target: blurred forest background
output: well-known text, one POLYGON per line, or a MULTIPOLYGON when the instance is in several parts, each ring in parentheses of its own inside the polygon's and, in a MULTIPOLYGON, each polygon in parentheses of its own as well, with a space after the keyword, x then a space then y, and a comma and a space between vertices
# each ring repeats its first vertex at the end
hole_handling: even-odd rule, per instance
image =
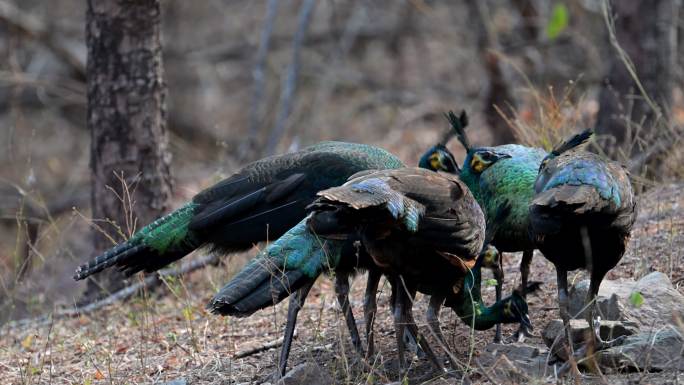
MULTIPOLYGON (((517 142, 549 147, 562 135, 587 127, 597 127, 602 151, 625 162, 641 187, 682 178, 681 128, 684 123, 684 74, 682 70, 682 15, 679 0, 605 2, 588 0, 546 1, 537 0, 385 1, 350 0, 150 1, 152 11, 122 22, 132 31, 154 31, 160 21, 162 62, 155 62, 165 84, 157 95, 159 136, 136 138, 142 154, 153 150, 167 172, 159 204, 148 206, 136 195, 148 181, 128 165, 123 176, 133 198, 110 171, 99 192, 93 191, 93 168, 103 154, 90 152, 100 144, 126 136, 124 125, 109 121, 107 130, 92 130, 87 123, 107 119, 88 112, 88 77, 86 27, 94 28, 92 2, 69 0, 0 0, 0 107, 0 322, 40 314, 57 303, 73 303, 87 287, 70 279, 74 268, 97 250, 129 234, 160 212, 168 210, 249 161, 325 140, 341 140, 381 145, 411 164, 447 130, 442 112, 464 109, 470 114, 472 138, 484 145, 517 142), (90 209, 104 195, 123 221, 90 209), (97 247, 92 238, 104 231, 112 238, 101 237, 97 247)), ((459 161, 464 151, 454 143, 450 145, 459 161)), ((117 2, 126 7, 138 2, 117 2)))

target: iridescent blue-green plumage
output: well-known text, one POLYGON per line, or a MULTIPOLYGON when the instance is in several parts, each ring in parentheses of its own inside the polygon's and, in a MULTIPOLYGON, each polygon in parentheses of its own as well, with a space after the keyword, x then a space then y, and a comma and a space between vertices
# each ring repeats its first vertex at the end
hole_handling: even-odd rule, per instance
POLYGON ((323 273, 332 271, 338 266, 347 241, 321 239, 307 230, 306 218, 284 234, 277 240, 270 244, 254 258, 216 294, 207 307, 214 313, 242 317, 248 316, 256 311, 277 303, 307 283, 317 279, 323 273))
POLYGON ((604 159, 599 155, 578 149, 573 151, 568 151, 547 161, 542 167, 535 185, 536 194, 530 206, 531 226, 531 238, 548 259, 565 270, 572 270, 585 267, 605 273, 617 264, 622 255, 635 218, 636 202, 633 190, 627 173, 621 165, 604 159), (584 256, 586 246, 582 240, 581 231, 585 231, 591 240, 590 247, 596 249, 590 254, 594 261, 590 264, 584 256))
POLYGON ((463 283, 463 288, 459 291, 458 296, 447 301, 447 306, 451 307, 461 320, 467 325, 476 330, 487 330, 500 323, 514 323, 519 322, 525 324, 528 328, 531 324, 528 315, 528 307, 527 303, 522 295, 515 290, 510 296, 496 302, 488 307, 481 298, 481 273, 482 263, 478 260, 475 266, 465 273, 465 277, 463 283))
POLYGON ((567 272, 576 269, 586 269, 590 274, 590 283, 586 303, 588 310, 585 315, 591 329, 589 351, 611 346, 615 341, 604 342, 597 333, 600 328, 594 324, 595 298, 604 277, 609 270, 616 266, 624 254, 636 215, 636 198, 627 172, 620 164, 607 160, 596 154, 576 148, 591 136, 592 130, 587 130, 558 145, 542 163, 535 186, 535 196, 530 206, 530 235, 536 246, 556 268, 560 315, 569 334, 568 282, 567 272))
POLYGON ((556 170, 547 180, 542 179, 539 188, 541 192, 565 185, 578 186, 586 185, 592 186, 603 199, 610 200, 617 206, 621 206, 620 186, 619 182, 608 169, 607 164, 602 162, 598 163, 590 159, 585 159, 579 158, 561 168, 556 170))
MULTIPOLYGON (((480 293, 481 282, 480 273, 486 254, 480 253, 485 237, 484 216, 468 189, 455 176, 418 169, 407 168, 368 173, 353 178, 345 185, 320 192, 320 198, 312 206, 314 211, 309 223, 310 227, 323 237, 341 238, 345 234, 360 234, 364 246, 376 264, 390 277, 401 276, 402 285, 432 295, 445 296, 448 303, 467 324, 481 330, 502 322, 522 322, 527 313, 527 304, 517 293, 488 307, 483 303, 480 293), (409 212, 415 212, 416 223, 407 223, 407 218, 414 218, 409 212), (466 267, 477 258, 477 262, 471 270, 466 267)), ((489 230, 493 234, 499 231, 510 212, 510 205, 502 204, 495 213, 489 230)))
POLYGON ((188 204, 142 228, 131 239, 116 246, 77 269, 75 279, 81 279, 114 265, 129 274, 141 271, 152 272, 177 260, 200 247, 207 246, 219 252, 226 253, 248 249, 257 243, 270 239, 276 239, 304 218, 306 206, 314 200, 317 191, 342 184, 353 174, 362 170, 395 168, 403 166, 400 160, 385 150, 369 145, 340 142, 323 142, 296 152, 264 158, 249 164, 233 175, 199 193, 188 204))
POLYGON ((529 217, 529 211, 528 207, 534 195, 534 185, 541 162, 547 154, 544 150, 515 144, 509 144, 492 147, 482 147, 470 149, 465 158, 460 175, 461 180, 469 187, 476 199, 483 209, 488 220, 493 218, 498 207, 505 202, 509 202, 511 206, 511 212, 499 229, 493 243, 500 251, 522 251, 534 247, 528 237, 529 217), (497 161, 480 173, 476 172, 471 166, 474 155, 483 151, 493 151, 510 156, 497 161))

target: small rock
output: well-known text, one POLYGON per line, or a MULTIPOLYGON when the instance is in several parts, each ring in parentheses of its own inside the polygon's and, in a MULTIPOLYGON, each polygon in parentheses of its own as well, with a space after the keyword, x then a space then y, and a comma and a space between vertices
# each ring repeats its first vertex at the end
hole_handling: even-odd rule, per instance
POLYGON ((672 327, 659 331, 644 332, 627 337, 623 344, 600 352, 598 361, 601 366, 621 370, 628 369, 642 371, 660 371, 667 370, 680 371, 684 370, 684 339, 680 333, 672 327))
POLYGON ((331 376, 318 365, 314 363, 307 362, 296 366, 286 373, 285 376, 278 381, 278 385, 298 385, 302 384, 313 385, 331 385, 333 382, 331 376))
MULTIPOLYGON (((660 272, 653 272, 636 281, 630 280, 604 280, 601 285, 597 301, 598 314, 604 320, 624 320, 633 321, 642 327, 658 327, 672 322, 674 313, 684 309, 684 296, 675 289, 667 276, 660 272), (630 300, 630 296, 637 291, 641 293, 644 302, 638 306, 633 305, 630 300)), ((570 289, 570 314, 578 318, 584 318, 584 303, 590 282, 586 280, 578 283, 570 289)))
POLYGON ((180 379, 175 379, 171 381, 162 383, 157 383, 157 385, 187 385, 187 380, 184 378, 178 378, 180 379))
POLYGON ((520 343, 502 344, 491 343, 486 346, 485 351, 490 352, 496 356, 504 354, 511 360, 524 360, 534 358, 540 355, 541 351, 539 347, 520 343))
MULTIPOLYGON (((596 301, 596 313, 603 320, 618 320, 622 319, 622 315, 620 299, 616 293, 615 285, 622 285, 617 281, 610 281, 606 280, 602 282, 600 291, 596 301)), ((585 302, 590 283, 590 280, 583 280, 574 285, 569 292, 569 311, 570 315, 577 319, 586 319, 585 315, 587 310, 585 302)), ((636 283, 633 281, 629 281, 632 286, 636 283)))
MULTIPOLYGON (((559 319, 555 319, 548 324, 542 333, 542 337, 547 347, 552 348, 552 353, 566 361, 567 357, 566 351, 564 347, 566 343, 565 339, 563 322, 559 319), (553 344, 559 336, 561 337, 558 343, 553 344)), ((637 324, 629 321, 605 321, 601 320, 599 332, 602 340, 611 340, 623 336, 636 335, 639 331, 637 324)), ((571 336, 573 340, 573 347, 577 350, 586 340, 586 336, 590 331, 587 320, 572 319, 570 322, 571 336)))
POLYGON ((504 344, 499 344, 491 343, 486 346, 484 351, 480 355, 478 359, 484 367, 493 368, 497 375, 509 379, 518 378, 523 379, 522 373, 531 377, 539 377, 544 375, 548 350, 535 346, 520 343, 504 344), (503 355, 507 358, 505 364, 500 362, 503 355))

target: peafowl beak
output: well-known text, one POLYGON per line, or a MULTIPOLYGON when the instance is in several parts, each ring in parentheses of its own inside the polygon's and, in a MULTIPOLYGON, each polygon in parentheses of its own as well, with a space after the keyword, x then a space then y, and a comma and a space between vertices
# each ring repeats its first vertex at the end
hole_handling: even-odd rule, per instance
POLYGON ((533 326, 527 314, 523 314, 521 315, 520 324, 528 330, 531 331, 533 330, 533 326))

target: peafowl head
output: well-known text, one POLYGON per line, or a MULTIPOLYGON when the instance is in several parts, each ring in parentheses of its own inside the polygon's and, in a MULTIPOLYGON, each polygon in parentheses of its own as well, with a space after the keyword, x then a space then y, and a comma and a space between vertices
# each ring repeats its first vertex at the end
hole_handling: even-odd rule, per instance
POLYGON ((419 162, 418 166, 422 168, 434 171, 442 171, 454 174, 461 172, 452 153, 447 149, 445 145, 440 143, 434 146, 424 153, 419 162))
POLYGON ((492 244, 487 244, 481 254, 482 260, 482 267, 492 269, 498 268, 500 261, 500 257, 501 259, 500 253, 497 248, 491 245, 492 244))
POLYGON ((518 323, 529 330, 534 330, 528 314, 528 306, 526 301, 520 292, 514 291, 512 295, 503 299, 498 303, 502 306, 501 321, 503 323, 518 323))
POLYGON ((452 129, 452 135, 456 136, 467 152, 463 165, 463 172, 467 175, 479 175, 498 161, 498 160, 512 157, 508 154, 497 151, 493 148, 473 148, 465 131, 468 121, 467 116, 463 110, 458 117, 452 110, 444 114, 452 129))
POLYGON ((469 151, 465 161, 464 162, 464 167, 467 164, 474 174, 480 174, 501 159, 511 158, 511 155, 499 152, 496 151, 490 148, 480 148, 469 151))

